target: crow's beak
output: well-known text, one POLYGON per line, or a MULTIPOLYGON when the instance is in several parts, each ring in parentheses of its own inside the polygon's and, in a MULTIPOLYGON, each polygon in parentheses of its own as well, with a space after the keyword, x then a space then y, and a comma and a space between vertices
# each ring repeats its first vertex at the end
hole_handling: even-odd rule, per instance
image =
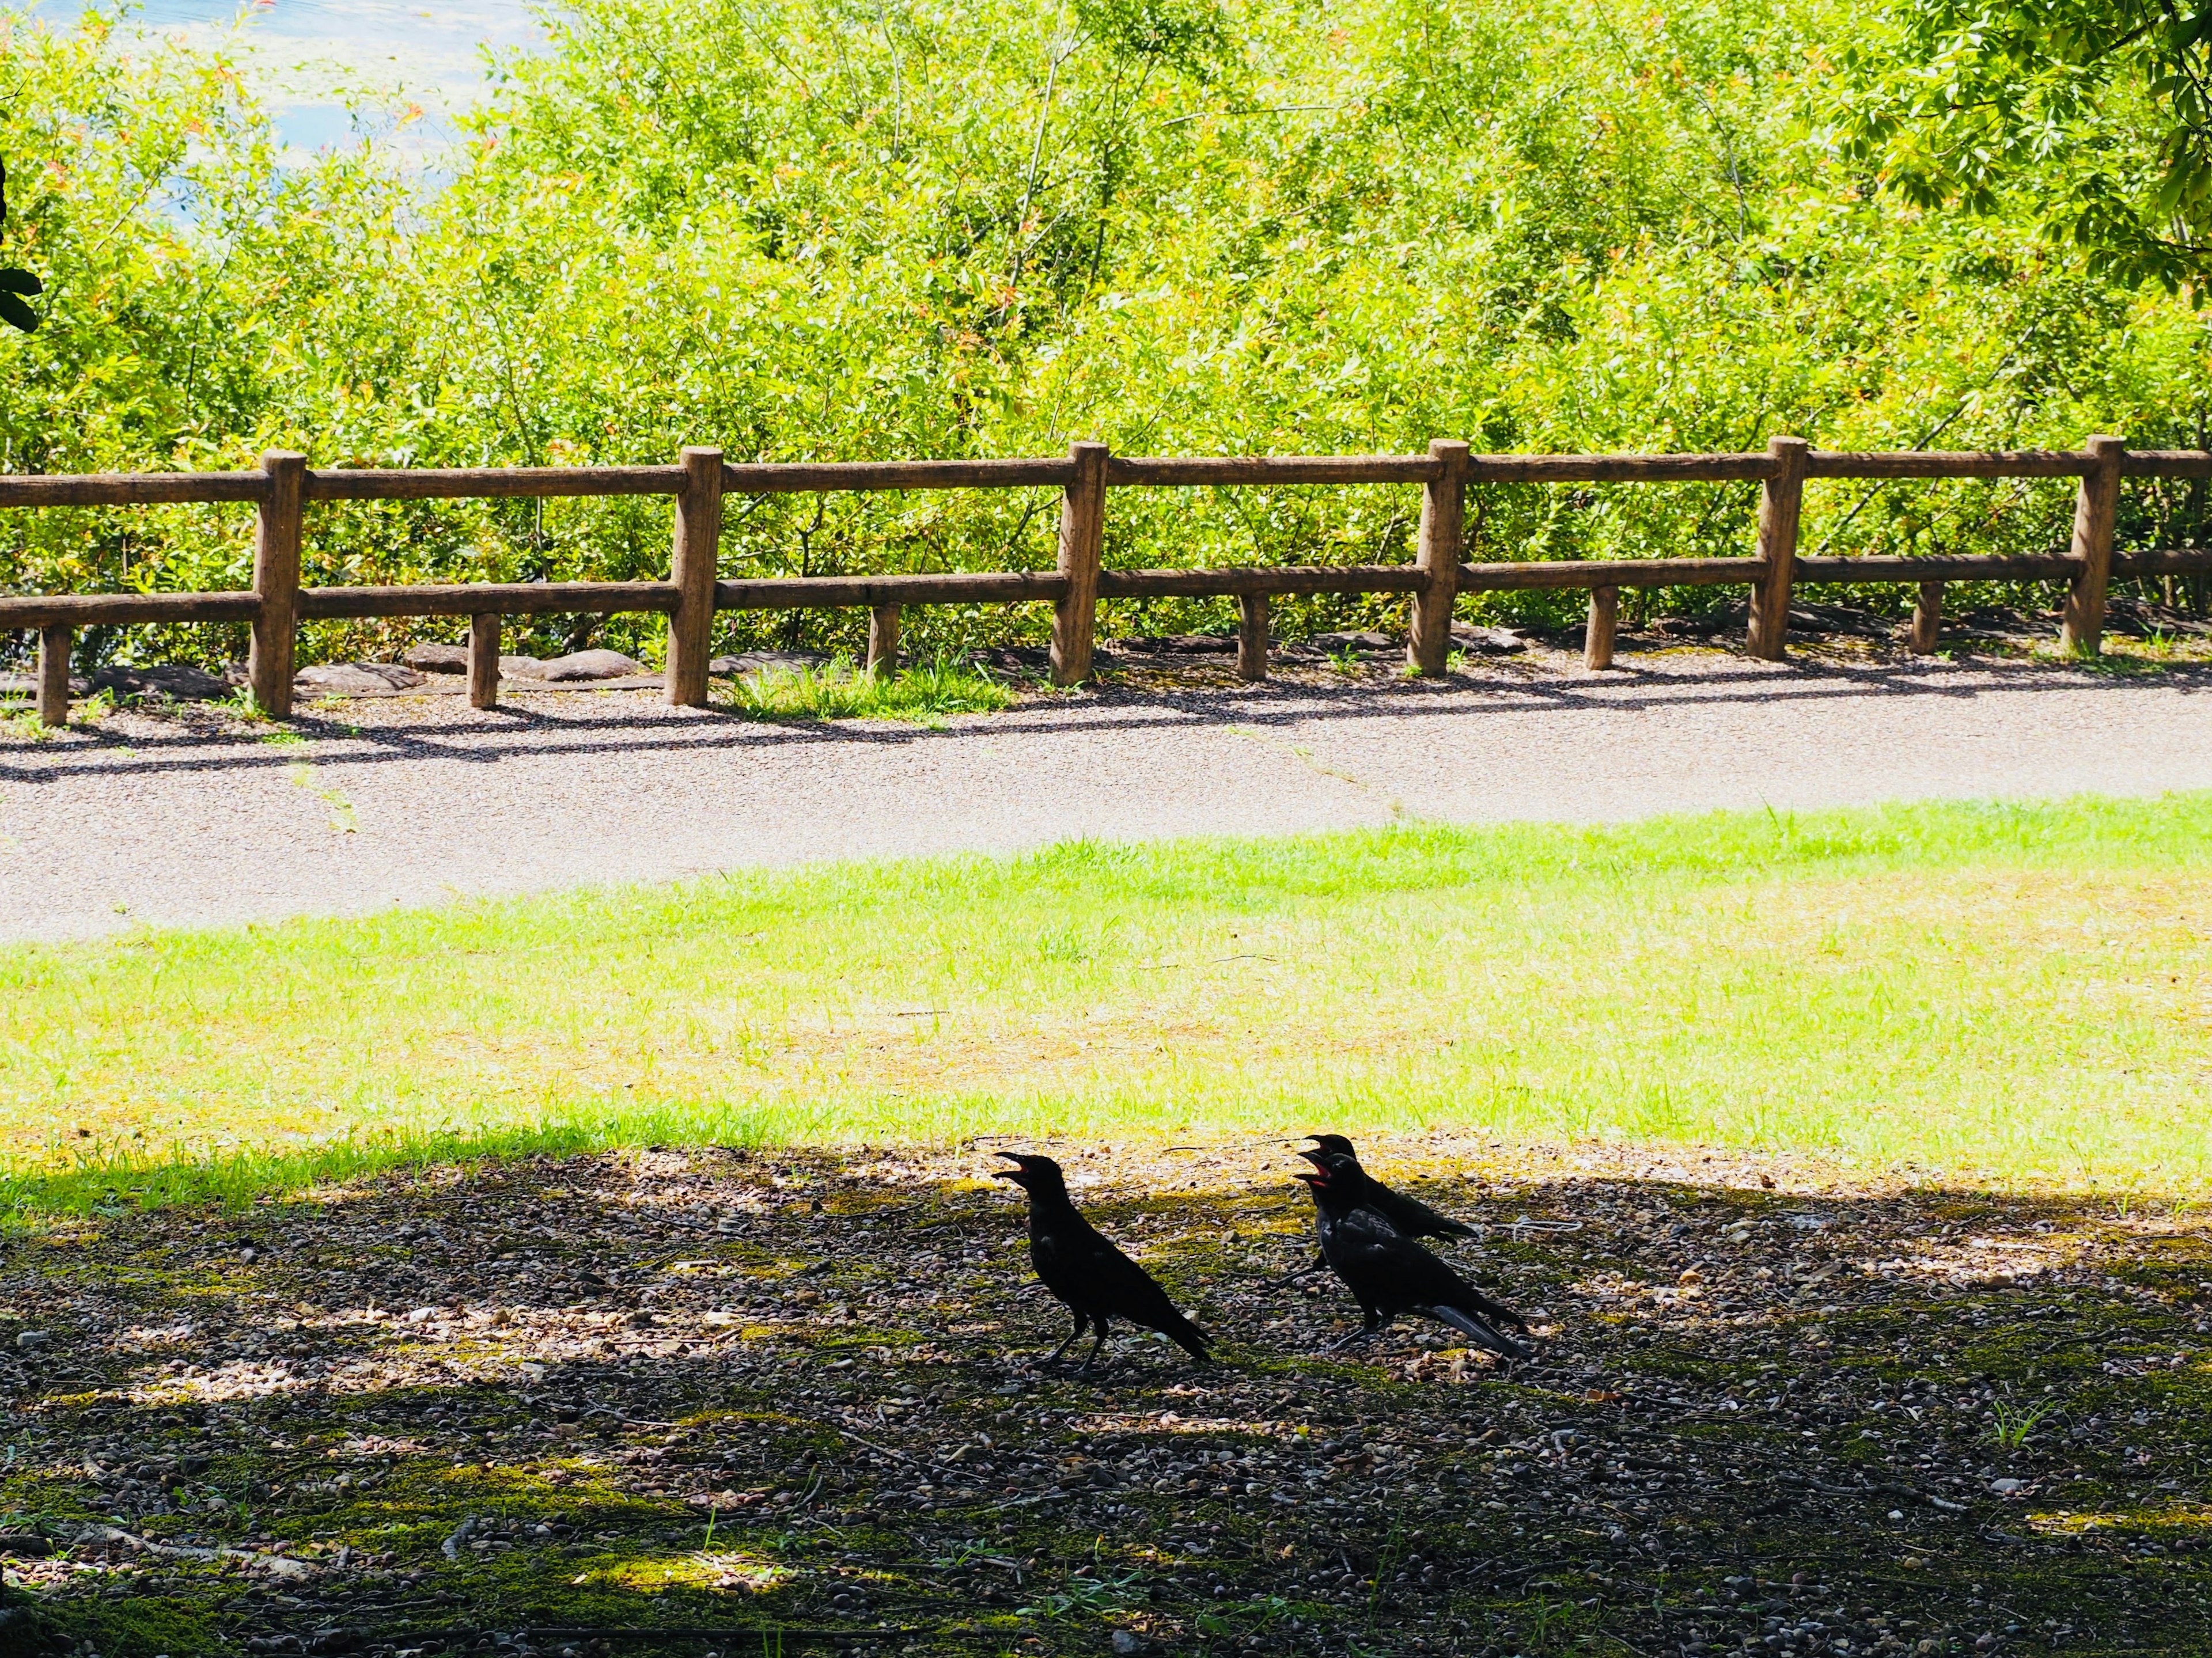
POLYGON ((1026 1170, 1021 1167, 1022 1158, 1020 1155, 1000 1151, 992 1154, 1016 1163, 1017 1167, 1012 1169, 992 1171, 992 1177, 1019 1181, 1026 1170))
POLYGON ((1294 1175, 1294 1178, 1317 1189, 1327 1184, 1325 1177, 1318 1174, 1299 1172, 1294 1175))
MULTIPOLYGON (((1317 1145, 1322 1137, 1318 1134, 1309 1134, 1302 1138, 1307 1141, 1313 1142, 1317 1145)), ((1310 1155, 1302 1152, 1301 1155, 1310 1155)))
POLYGON ((1318 1169, 1321 1166, 1321 1158, 1323 1154, 1317 1150, 1302 1150, 1296 1154, 1314 1163, 1318 1169))

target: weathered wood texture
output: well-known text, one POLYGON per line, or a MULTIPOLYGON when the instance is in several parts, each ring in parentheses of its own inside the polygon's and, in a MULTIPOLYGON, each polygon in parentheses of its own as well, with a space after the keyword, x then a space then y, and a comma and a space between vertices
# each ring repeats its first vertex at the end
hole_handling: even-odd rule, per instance
POLYGON ((1098 592, 1107 598, 1378 592, 1419 591, 1426 580, 1422 570, 1413 565, 1351 565, 1342 566, 1238 567, 1156 569, 1108 569, 1100 574, 1098 592))
POLYGON ((706 707, 721 519, 724 469, 720 449, 688 446, 682 453, 685 482, 678 499, 670 572, 678 602, 669 618, 664 696, 670 706, 706 707))
POLYGON ((113 507, 197 502, 258 502, 267 498, 270 482, 264 472, 177 473, 49 476, 0 476, 0 507, 113 507))
POLYGON ((1595 586, 1590 590, 1585 641, 1584 669, 1595 671, 1608 669, 1613 665, 1617 629, 1619 592, 1618 586, 1595 586))
POLYGON ((2070 552, 2078 567, 2063 607, 2060 646, 2063 651, 2092 656, 2100 652, 2109 581, 2112 568, 2120 465, 2125 447, 2122 440, 2112 435, 2092 435, 2086 446, 2096 466, 2083 476, 2079 489, 2070 552))
POLYGON ((262 456, 269 488, 258 507, 253 588, 260 601, 252 623, 247 679, 256 708, 272 719, 289 719, 291 713, 303 526, 305 455, 295 452, 272 451, 262 456))
POLYGON ((1512 563, 1462 564, 1458 584, 1461 592, 1589 588, 1594 586, 1641 587, 1728 585, 1756 582, 1765 567, 1755 558, 1683 559, 1616 562, 1537 561, 1512 563))
POLYGON ((1882 478, 1921 479, 2081 476, 2091 469, 2088 458, 2083 452, 2061 451, 1984 452, 1832 452, 1814 450, 1808 452, 1806 476, 1815 478, 1882 478))
POLYGON ((1245 594, 1239 597, 1240 623, 1238 635, 1237 670, 1240 679, 1252 683, 1262 682, 1267 677, 1270 642, 1270 604, 1265 594, 1245 594))
POLYGON ((1917 599, 1908 635, 1908 647, 1914 654, 1925 655, 1933 653, 1936 649, 1940 635, 1944 585, 1942 580, 1921 580, 1917 586, 1917 599))
POLYGON ((36 712, 40 721, 48 727, 58 728, 66 725, 70 706, 70 660, 74 638, 73 629, 64 624, 52 624, 40 629, 37 670, 36 712))
POLYGON ((0 598, 0 629, 38 628, 58 623, 83 628, 142 623, 253 620, 260 614, 261 598, 252 592, 222 592, 107 593, 0 598))
POLYGON ((1777 469, 1762 487, 1758 524, 1759 557, 1764 568, 1752 591, 1747 653, 1759 659, 1780 660, 1786 645, 1789 609, 1795 577, 1802 497, 1809 446, 1802 437, 1777 436, 1769 440, 1769 451, 1777 469))
POLYGON ((1111 457, 1107 463, 1104 481, 1108 485, 1123 487, 1247 487, 1266 485, 1352 485, 1431 482, 1439 474, 1434 453, 1427 455, 1307 456, 1258 456, 1219 458, 1111 457))
POLYGON ((1799 584, 1910 583, 1928 580, 1968 581, 2055 580, 2071 581, 2076 563, 2064 554, 2038 555, 1822 557, 1800 557, 1796 563, 1799 584))
POLYGON ((1055 684, 1077 684, 1091 677, 1103 551, 1105 477, 1109 453, 1103 444, 1078 442, 1070 446, 1074 473, 1064 488, 1060 520, 1058 571, 1066 586, 1056 601, 1051 641, 1051 663, 1055 684))
POLYGON ((866 671, 878 677, 887 679, 896 674, 902 607, 896 604, 873 605, 871 610, 866 671))
POLYGON ((1469 459, 1469 483, 1554 483, 1592 482, 1719 482, 1765 480, 1776 473, 1772 454, 1712 454, 1604 455, 1475 455, 1469 459))
POLYGON ((1446 672, 1450 641, 1449 632, 1456 595, 1456 578, 1463 548, 1465 493, 1469 451, 1466 442, 1438 439, 1431 444, 1430 458, 1436 465, 1437 475, 1425 484, 1416 561, 1425 584, 1414 592, 1408 631, 1408 665, 1419 674, 1433 677, 1446 672))
POLYGON ((678 494, 688 476, 683 465, 462 469, 320 469, 309 472, 304 492, 309 501, 385 501, 452 498, 543 498, 678 494))
POLYGON ((480 611, 471 616, 468 659, 469 696, 471 706, 480 710, 496 708, 501 678, 501 617, 498 613, 480 611))
POLYGON ((860 576, 750 579, 718 582, 715 591, 717 609, 779 610, 804 608, 873 607, 888 604, 908 604, 1059 600, 1066 590, 1066 580, 1056 572, 1016 571, 860 576))
POLYGON ((523 615, 673 611, 679 599, 673 582, 549 582, 441 586, 303 588, 299 592, 298 615, 311 618, 423 616, 523 615))
POLYGON ((1066 487, 1076 477, 1076 463, 1070 459, 1026 458, 994 460, 843 463, 742 463, 724 466, 725 491, 740 494, 802 493, 977 488, 1066 487))

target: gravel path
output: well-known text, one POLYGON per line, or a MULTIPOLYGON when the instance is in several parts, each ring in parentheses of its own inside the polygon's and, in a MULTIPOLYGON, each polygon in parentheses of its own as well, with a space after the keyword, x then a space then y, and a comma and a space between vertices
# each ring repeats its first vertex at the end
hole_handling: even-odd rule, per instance
POLYGON ((1282 833, 1419 818, 1607 820, 1719 806, 1810 807, 1902 798, 2134 793, 2212 787, 2212 665, 2117 677, 2026 662, 1753 662, 1703 652, 1648 656, 1624 671, 1584 676, 1558 655, 1488 666, 1439 685, 1375 678, 1242 688, 1226 683, 1050 697, 937 730, 879 725, 766 725, 658 705, 650 692, 538 693, 483 714, 445 696, 318 704, 288 743, 207 710, 164 716, 125 713, 41 744, 0 738, 0 938, 63 940, 147 924, 216 924, 304 913, 344 914, 582 883, 659 879, 745 865, 1025 847, 1066 838, 1282 833))

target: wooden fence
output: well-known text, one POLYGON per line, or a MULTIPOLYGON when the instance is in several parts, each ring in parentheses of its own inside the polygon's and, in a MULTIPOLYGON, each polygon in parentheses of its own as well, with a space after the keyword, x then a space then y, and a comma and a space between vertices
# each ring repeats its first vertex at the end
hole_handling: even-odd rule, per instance
POLYGON ((2212 550, 2114 553, 2115 514, 2123 477, 2212 477, 2212 452, 2129 452, 2118 437, 2094 436, 2081 451, 1847 452, 1814 450, 1802 438, 1773 437, 1764 453, 1565 456, 1474 455, 1465 442, 1440 439, 1418 455, 1186 459, 1112 456, 1104 444, 1075 442, 1066 459, 808 464, 726 464, 716 448, 686 447, 678 465, 463 470, 309 469, 302 454, 271 451, 258 472, 0 477, 0 507, 101 507, 186 502, 252 502, 259 517, 252 591, 0 597, 0 629, 40 630, 38 711, 50 725, 66 720, 73 631, 94 625, 214 621, 251 623, 250 691, 260 709, 280 719, 291 714, 295 631, 302 617, 470 616, 470 695, 478 708, 496 701, 501 617, 517 614, 663 611, 670 616, 665 683, 671 704, 706 703, 711 623, 716 610, 866 606, 871 611, 870 667, 879 671, 894 659, 902 607, 940 603, 1051 602, 1054 678, 1070 684, 1089 677, 1099 598, 1233 595, 1242 603, 1237 668, 1249 680, 1266 675, 1269 598, 1275 594, 1404 592, 1411 597, 1408 661, 1421 674, 1445 671, 1454 602, 1461 592, 1582 588, 1591 593, 1585 660, 1608 666, 1620 588, 1743 583, 1751 588, 1748 653, 1771 660, 1783 654, 1796 581, 1917 583, 1913 648, 1934 648, 1946 582, 2043 579, 2067 583, 2060 643, 2084 654, 2099 649, 2110 580, 2212 570, 2212 550), (678 510, 667 581, 303 588, 299 577, 308 502, 589 495, 672 495, 678 510), (724 495, 1041 487, 1062 489, 1056 570, 720 580, 716 566, 724 495), (1108 570, 1100 560, 1109 489, 1415 483, 1425 489, 1417 554, 1413 564, 1108 570), (1462 562, 1466 491, 1486 483, 1736 482, 1762 484, 1755 554, 1745 557, 1597 562, 1462 562), (1808 480, 1988 478, 2008 477, 2080 478, 2069 551, 2021 556, 1808 557, 1796 553, 1802 495, 1808 480))

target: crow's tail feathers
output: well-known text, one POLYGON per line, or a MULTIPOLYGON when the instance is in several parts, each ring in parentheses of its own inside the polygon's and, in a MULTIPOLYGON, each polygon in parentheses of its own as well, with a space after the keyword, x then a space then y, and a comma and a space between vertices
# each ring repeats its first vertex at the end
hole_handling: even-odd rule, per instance
POLYGON ((1462 1333, 1477 1344, 1508 1358, 1524 1359, 1533 1356, 1529 1348, 1492 1328, 1481 1320, 1457 1308, 1437 1305, 1419 1309, 1462 1333))
POLYGON ((1194 1324, 1179 1312, 1170 1308, 1166 1319, 1156 1327, 1187 1351, 1193 1359, 1201 1363, 1210 1362, 1209 1339, 1194 1324))

